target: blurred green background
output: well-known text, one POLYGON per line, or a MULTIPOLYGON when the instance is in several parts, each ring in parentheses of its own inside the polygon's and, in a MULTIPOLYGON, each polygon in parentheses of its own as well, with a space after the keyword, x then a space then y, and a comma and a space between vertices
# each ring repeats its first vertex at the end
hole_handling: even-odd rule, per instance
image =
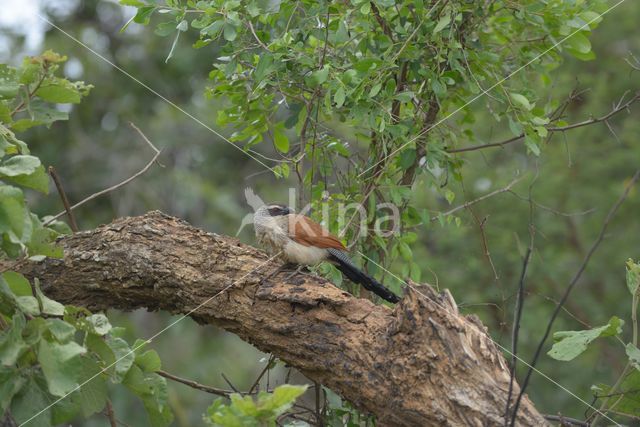
MULTIPOLYGON (((81 45, 37 18, 39 13, 101 55, 219 132, 215 125, 217 101, 204 98, 207 76, 216 53, 216 46, 193 51, 188 34, 181 38, 173 58, 165 64, 172 40, 156 37, 151 29, 131 24, 122 34, 119 30, 134 12, 112 1, 32 0, 4 7, 0 19, 0 62, 18 63, 26 55, 52 49, 70 57, 64 71, 67 77, 96 85, 89 97, 72 110, 69 122, 56 122, 51 129, 35 129, 22 136, 37 156, 57 169, 72 202, 129 177, 149 161, 153 153, 127 124, 134 121, 162 151, 162 168, 156 166, 126 187, 93 201, 76 211, 80 228, 89 229, 119 216, 136 215, 155 209, 183 218, 198 227, 234 236, 244 215, 252 211, 244 199, 244 187, 251 187, 265 200, 288 201, 288 188, 295 183, 276 179, 263 167, 81 45)), ((461 226, 432 224, 420 230, 420 238, 412 247, 424 281, 450 290, 464 312, 479 315, 497 341, 508 347, 518 280, 529 236, 529 185, 538 174, 531 192, 537 204, 533 219, 537 230, 534 255, 529 270, 520 338, 520 356, 529 361, 553 308, 599 232, 605 215, 640 162, 638 105, 605 123, 555 135, 539 158, 528 155, 521 144, 463 154, 463 183, 449 182, 459 205, 507 185, 517 175, 525 175, 511 193, 504 193, 459 212, 461 226), (485 239, 496 275, 482 245, 485 239), (484 239, 477 222, 483 222, 484 239)), ((640 2, 629 1, 607 15, 591 39, 598 58, 588 63, 569 58, 555 73, 554 95, 566 96, 575 88, 587 90, 566 110, 569 123, 605 114, 626 91, 637 92, 640 73, 624 62, 632 52, 640 57, 640 37, 637 30, 640 2)), ((640 258, 640 190, 634 189, 611 225, 603 242, 555 325, 554 330, 575 329, 604 324, 613 314, 629 320, 631 299, 624 283, 624 263, 627 258, 640 258)), ((222 372, 237 388, 249 388, 269 357, 224 331, 185 319, 153 341, 166 371, 209 385, 227 387, 222 372)), ((626 363, 622 347, 611 339, 598 342, 572 363, 562 363, 543 355, 537 367, 586 401, 592 401, 591 384, 613 382, 626 363)), ((572 396, 535 374, 528 392, 542 413, 582 417, 587 408, 572 396)), ((197 425, 213 396, 170 382, 170 398, 178 426, 197 425)), ((113 324, 129 328, 132 337, 148 337, 175 320, 167 314, 138 311, 131 313, 108 312, 113 324)), ((112 396, 116 415, 130 425, 144 425, 145 416, 137 400, 125 394, 112 396)), ((414 197, 434 214, 452 207, 425 185, 416 184, 414 197)), ((41 215, 60 212, 61 204, 55 190, 47 197, 34 199, 34 211, 41 215)), ((475 129, 489 143, 510 135, 506 125, 488 128, 480 118, 475 129)), ((272 375, 272 383, 282 382, 287 368, 279 367, 272 375)), ((249 226, 238 236, 244 243, 255 243, 249 226)), ((474 103, 479 117, 488 116, 483 98, 474 103)), ((96 415, 84 425, 106 425, 106 419, 96 415)), ((268 156, 269 146, 256 147, 268 156)), ((339 128, 347 137, 351 130, 339 128)))

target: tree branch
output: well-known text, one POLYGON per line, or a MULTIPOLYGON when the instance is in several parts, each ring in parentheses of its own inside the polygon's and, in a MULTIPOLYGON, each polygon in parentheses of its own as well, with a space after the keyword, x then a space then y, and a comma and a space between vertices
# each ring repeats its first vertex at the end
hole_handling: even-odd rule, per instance
POLYGON ((226 390, 218 388, 207 386, 194 381, 182 378, 174 375, 162 370, 159 370, 155 372, 161 376, 166 378, 183 384, 195 389, 206 392, 212 394, 224 397, 229 397, 230 394, 235 393, 234 391, 226 390))
MULTIPOLYGON (((293 366, 310 379, 334 390, 361 410, 376 415, 379 425, 394 426, 437 425, 497 425, 502 423, 509 382, 509 371, 506 361, 476 317, 459 315, 455 303, 426 286, 419 289, 430 298, 423 298, 413 289, 408 289, 403 300, 392 309, 352 296, 323 279, 312 275, 283 273, 268 275, 279 266, 272 261, 259 271, 255 268, 269 259, 266 254, 231 238, 201 231, 178 219, 153 212, 141 217, 124 218, 91 231, 80 232, 60 239, 65 255, 64 259, 47 259, 41 262, 27 261, 18 269, 30 278, 39 277, 45 294, 63 303, 81 305, 94 310, 113 308, 127 310, 140 308, 190 314, 196 321, 221 327, 293 366), (210 298, 226 289, 217 299, 210 298)), ((525 395, 518 411, 518 425, 527 426, 547 425, 525 395)))
POLYGON ((155 153, 151 160, 139 171, 133 175, 121 182, 112 186, 92 194, 79 202, 70 207, 66 210, 59 213, 46 221, 43 225, 47 225, 59 218, 67 212, 71 212, 71 210, 75 209, 88 202, 100 196, 113 191, 129 183, 146 172, 157 160, 161 153, 142 132, 141 130, 132 123, 129 123, 135 131, 136 130, 143 139, 155 153))
MULTIPOLYGON (((640 92, 639 92, 628 101, 624 103, 620 102, 608 113, 600 117, 592 117, 586 120, 564 126, 556 127, 547 127, 547 131, 551 133, 561 132, 602 122, 606 123, 609 119, 623 111, 627 110, 633 104, 640 101, 640 92)), ((448 153, 458 153, 481 150, 488 148, 504 147, 504 146, 521 140, 525 137, 524 133, 499 142, 484 144, 460 148, 447 150, 448 153)))

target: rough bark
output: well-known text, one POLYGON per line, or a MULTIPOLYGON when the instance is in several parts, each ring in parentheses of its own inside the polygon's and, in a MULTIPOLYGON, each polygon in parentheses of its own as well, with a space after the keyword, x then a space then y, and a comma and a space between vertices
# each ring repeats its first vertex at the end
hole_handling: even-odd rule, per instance
MULTIPOLYGON (((280 273, 264 280, 280 266, 275 260, 257 268, 269 258, 265 253, 231 238, 201 231, 180 220, 154 211, 144 216, 119 219, 108 225, 60 239, 66 253, 63 260, 47 259, 37 263, 20 264, 17 268, 30 277, 39 277, 46 295, 64 303, 81 305, 94 310, 113 308, 127 310, 142 308, 179 313, 188 313, 229 285, 234 284, 191 314, 199 323, 215 325, 234 333, 263 351, 272 353, 298 369, 310 379, 330 387, 361 409, 377 415, 379 425, 400 426, 475 426, 502 425, 509 378, 507 363, 477 318, 459 315, 450 293, 436 294, 430 287, 413 284, 421 293, 409 289, 401 302, 392 309, 350 295, 323 279, 306 274, 280 273)), ((526 397, 519 412, 518 425, 537 426, 547 424, 526 397)))

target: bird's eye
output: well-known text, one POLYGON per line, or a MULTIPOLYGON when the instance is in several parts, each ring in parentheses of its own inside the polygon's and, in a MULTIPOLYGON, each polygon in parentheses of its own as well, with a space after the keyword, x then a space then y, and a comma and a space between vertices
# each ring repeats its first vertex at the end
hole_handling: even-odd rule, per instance
POLYGON ((288 215, 290 212, 289 208, 285 207, 277 206, 273 206, 268 209, 270 215, 273 216, 279 216, 288 215))

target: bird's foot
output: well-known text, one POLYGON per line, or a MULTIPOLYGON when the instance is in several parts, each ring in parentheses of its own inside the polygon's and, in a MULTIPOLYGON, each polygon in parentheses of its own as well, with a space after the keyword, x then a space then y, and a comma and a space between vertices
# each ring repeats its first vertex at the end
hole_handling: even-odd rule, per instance
POLYGON ((285 281, 289 280, 290 279, 294 276, 301 273, 306 270, 307 272, 308 270, 307 266, 303 265, 299 265, 295 266, 294 264, 295 268, 290 274, 286 276, 285 281))

